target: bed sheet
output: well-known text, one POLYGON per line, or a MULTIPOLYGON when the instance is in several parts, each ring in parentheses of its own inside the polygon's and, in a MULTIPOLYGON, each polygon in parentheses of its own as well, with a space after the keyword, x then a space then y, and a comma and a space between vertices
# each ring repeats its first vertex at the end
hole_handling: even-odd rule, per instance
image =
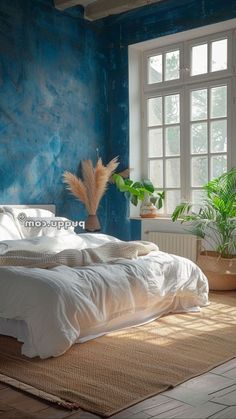
MULTIPOLYGON (((114 330, 137 325, 150 321, 164 314, 197 310, 208 304, 208 282, 201 270, 192 262, 184 258, 157 251, 133 260, 120 259, 106 264, 102 263, 76 268, 70 268, 66 266, 60 266, 50 269, 15 267, 0 267, 0 319, 23 321, 27 328, 16 337, 23 342, 22 351, 25 356, 46 358, 63 354, 76 342, 83 342, 114 330)), ((7 246, 10 250, 35 247, 40 251, 44 250, 50 252, 60 251, 66 248, 78 248, 95 247, 110 241, 119 240, 110 236, 85 234, 79 236, 71 235, 66 238, 41 238, 0 243, 0 250, 7 246)))

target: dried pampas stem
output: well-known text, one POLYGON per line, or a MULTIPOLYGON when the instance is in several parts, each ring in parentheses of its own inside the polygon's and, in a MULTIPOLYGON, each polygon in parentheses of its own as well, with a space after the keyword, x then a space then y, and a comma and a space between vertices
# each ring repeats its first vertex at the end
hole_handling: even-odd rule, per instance
POLYGON ((95 198, 96 194, 95 173, 91 160, 85 160, 81 162, 82 169, 82 173, 84 186, 85 186, 90 209, 89 214, 94 215, 96 214, 96 202, 95 198))
POLYGON ((101 158, 99 158, 94 169, 91 160, 85 160, 81 162, 82 168, 82 176, 83 180, 69 172, 64 172, 63 177, 64 181, 67 185, 67 189, 71 191, 71 193, 83 203, 88 211, 89 215, 95 215, 98 208, 99 203, 107 188, 108 181, 118 166, 119 164, 118 157, 114 157, 105 167, 103 164, 101 158))
POLYGON ((64 183, 68 184, 67 189, 71 191, 73 195, 77 197, 85 206, 88 211, 89 209, 89 205, 86 188, 81 180, 71 173, 67 171, 63 173, 64 183))

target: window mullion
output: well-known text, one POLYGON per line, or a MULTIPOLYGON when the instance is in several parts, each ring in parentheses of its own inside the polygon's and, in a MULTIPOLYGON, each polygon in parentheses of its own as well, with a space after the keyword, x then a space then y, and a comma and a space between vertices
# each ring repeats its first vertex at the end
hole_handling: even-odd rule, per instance
MULTIPOLYGON (((166 135, 165 130, 165 97, 163 93, 162 100, 162 142, 163 158, 162 156, 163 164, 163 190, 165 190, 166 184, 166 157, 165 136, 166 135)), ((164 209, 165 215, 167 212, 167 207, 166 200, 164 200, 164 209)), ((164 64, 163 66, 163 72, 164 70, 164 64)), ((164 78, 164 73, 163 76, 164 78)), ((164 54, 163 55, 164 57, 164 54)))
POLYGON ((190 90, 186 87, 186 83, 190 80, 191 64, 191 50, 189 47, 189 43, 185 41, 183 51, 184 49, 184 55, 183 59, 184 67, 184 84, 182 89, 181 100, 181 142, 180 149, 181 183, 181 201, 190 201, 190 179, 191 175, 190 166, 191 162, 190 161, 190 90))
POLYGON ((148 120, 148 116, 147 99, 142 90, 142 111, 141 109, 142 125, 143 129, 142 130, 142 137, 141 152, 141 156, 143 156, 143 158, 141 158, 141 176, 146 176, 147 173, 149 177, 149 166, 148 153, 149 133, 148 120))
POLYGON ((189 139, 190 125, 189 123, 190 119, 190 115, 189 111, 190 109, 188 89, 184 87, 181 91, 180 121, 180 136, 181 140, 180 145, 180 156, 181 178, 181 201, 185 201, 189 199, 189 195, 188 193, 189 189, 190 169, 190 162, 189 139))
MULTIPOLYGON (((236 167, 236 143, 233 139, 233 133, 235 133, 236 127, 236 118, 234 117, 236 113, 235 93, 236 91, 236 77, 233 77, 231 82, 228 83, 227 94, 227 168, 236 167)), ((236 59, 236 55, 234 58, 236 59)))
POLYGON ((210 180, 211 176, 211 166, 210 147, 210 136, 211 114, 211 110, 210 91, 210 87, 208 87, 207 92, 207 121, 206 119, 207 125, 207 142, 208 164, 208 181, 210 180))
POLYGON ((212 56, 212 42, 210 41, 208 42, 207 43, 207 68, 208 74, 211 74, 211 70, 212 56))

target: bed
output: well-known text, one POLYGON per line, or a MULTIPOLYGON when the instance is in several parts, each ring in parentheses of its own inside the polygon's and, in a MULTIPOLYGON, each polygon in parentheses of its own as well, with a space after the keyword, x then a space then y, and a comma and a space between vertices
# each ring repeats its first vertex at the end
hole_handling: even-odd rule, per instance
MULTIPOLYGON (((144 324, 168 313, 199 311, 200 307, 208 305, 208 282, 201 270, 190 260, 162 252, 157 249, 143 256, 132 259, 118 258, 105 263, 94 263, 87 266, 72 267, 61 265, 48 269, 20 266, 0 266, 0 334, 11 336, 22 342, 22 352, 25 356, 45 358, 60 356, 76 343, 82 343, 112 331, 144 324)), ((56 254, 66 249, 98 249, 104 245, 110 246, 121 241, 117 238, 103 234, 88 233, 76 234, 72 227, 65 230, 58 230, 49 226, 27 229, 20 221, 19 215, 23 210, 28 217, 51 220, 55 218, 54 207, 5 207, 0 208, 0 255, 17 250, 32 250, 49 254, 56 254)))

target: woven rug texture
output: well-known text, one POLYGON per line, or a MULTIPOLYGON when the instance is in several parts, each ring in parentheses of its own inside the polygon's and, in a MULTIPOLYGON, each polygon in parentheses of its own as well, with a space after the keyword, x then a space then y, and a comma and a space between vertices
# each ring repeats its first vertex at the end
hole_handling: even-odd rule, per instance
POLYGON ((175 386, 191 378, 208 371, 216 366, 236 357, 236 292, 213 293, 210 298, 211 304, 197 313, 174 314, 165 316, 148 324, 112 333, 83 344, 75 344, 64 356, 42 360, 38 358, 30 359, 20 354, 21 344, 14 339, 8 337, 0 336, 0 380, 38 396, 70 408, 77 407, 107 417, 143 400, 175 386))

